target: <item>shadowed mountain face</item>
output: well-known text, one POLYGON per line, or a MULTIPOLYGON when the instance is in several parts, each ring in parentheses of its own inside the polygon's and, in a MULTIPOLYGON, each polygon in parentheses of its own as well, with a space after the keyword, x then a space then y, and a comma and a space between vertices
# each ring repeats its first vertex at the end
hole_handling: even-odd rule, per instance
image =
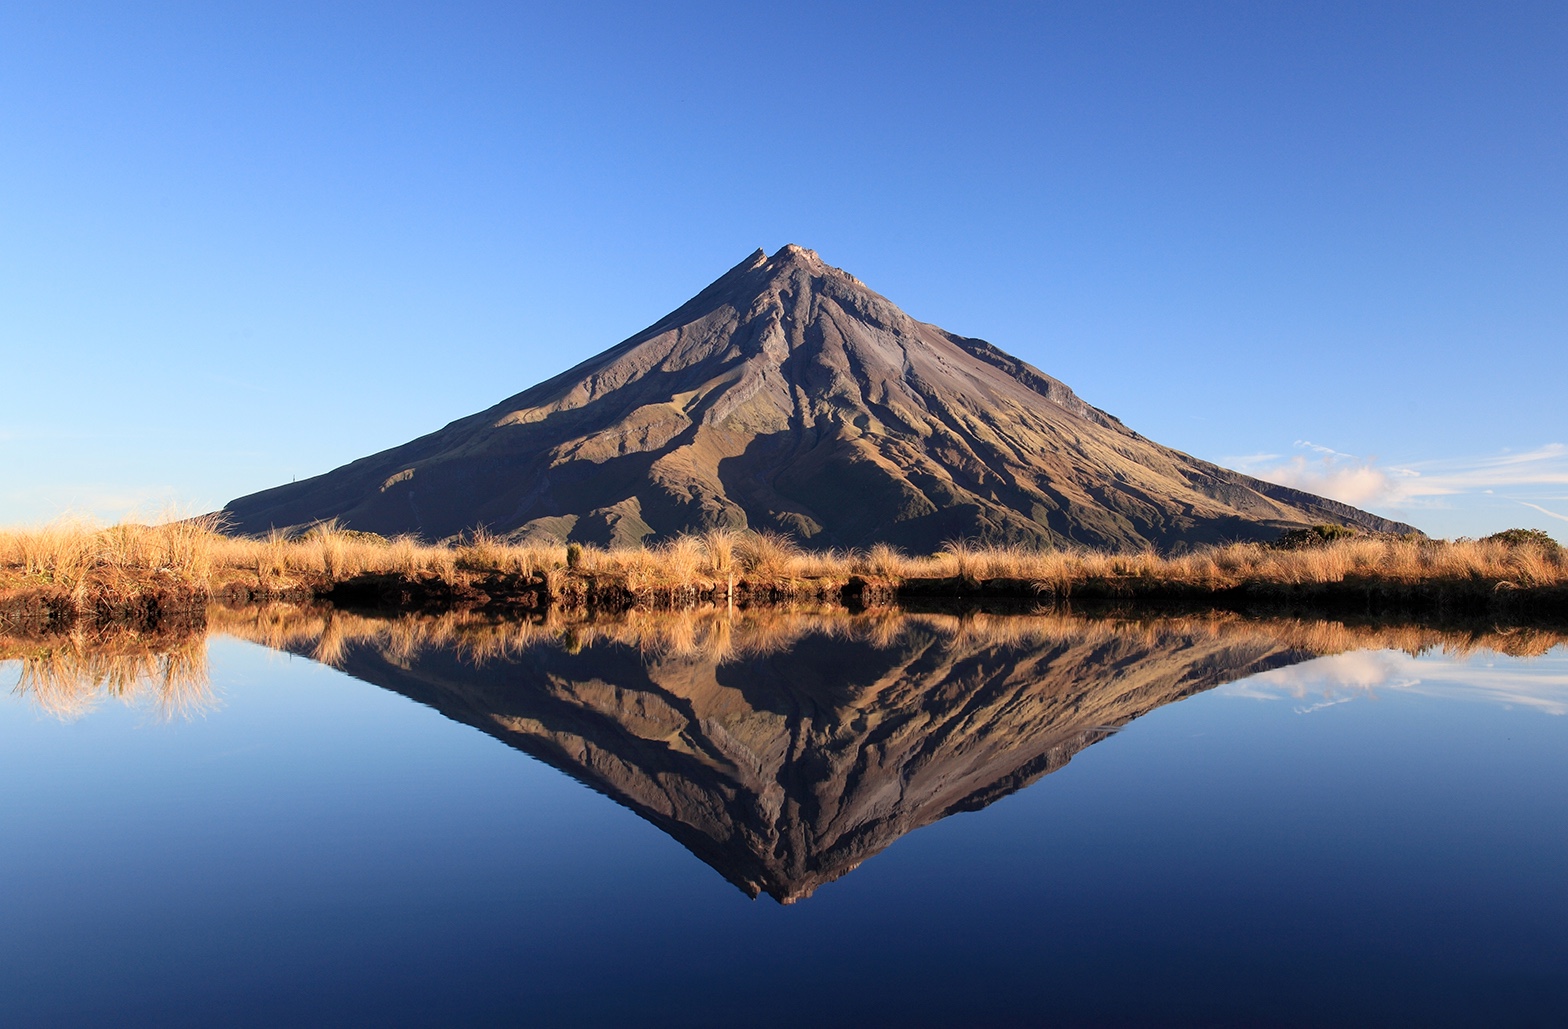
POLYGON ((770 258, 759 250, 678 310, 641 333, 559 376, 422 438, 310 479, 236 499, 226 508, 238 531, 250 533, 337 517, 356 529, 441 539, 482 524, 500 534, 606 544, 636 543, 717 526, 780 530, 813 547, 857 547, 880 541, 927 553, 954 537, 1055 544, 1070 541, 1110 548, 1175 547, 1232 539, 1269 539, 1288 527, 1331 522, 1397 532, 1411 529, 1345 505, 1254 479, 1155 444, 1081 400, 1063 384, 985 342, 919 322, 812 252, 788 245, 770 258))
POLYGON ((420 641, 374 627, 359 635, 335 621, 284 646, 331 662, 359 678, 408 696, 560 769, 648 819, 751 896, 764 892, 787 904, 852 870, 903 835, 956 812, 979 809, 1061 767, 1077 752, 1152 709, 1217 685, 1312 655, 1263 632, 1227 633, 1188 623, 1131 627, 1055 618, 968 622, 937 616, 792 619, 780 617, 758 627, 711 618, 675 637, 632 634, 555 638, 546 633, 504 646, 470 648, 457 639, 420 641))

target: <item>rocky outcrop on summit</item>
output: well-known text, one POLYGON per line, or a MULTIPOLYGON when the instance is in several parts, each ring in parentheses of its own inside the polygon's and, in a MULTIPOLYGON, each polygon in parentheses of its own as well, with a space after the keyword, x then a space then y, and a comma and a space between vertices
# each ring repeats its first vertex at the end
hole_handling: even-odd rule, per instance
POLYGON ((1077 397, 1067 386, 992 345, 916 321, 853 277, 800 248, 788 245, 770 257, 759 250, 655 325, 569 371, 427 436, 316 477, 234 500, 226 510, 238 532, 262 532, 336 517, 353 529, 442 539, 481 525, 497 534, 607 544, 637 543, 717 526, 779 530, 812 547, 860 547, 879 541, 926 552, 955 537, 1032 544, 1171 549, 1220 540, 1272 538, 1287 528, 1331 521, 1389 533, 1411 529, 1339 503, 1251 478, 1158 445, 1077 397))

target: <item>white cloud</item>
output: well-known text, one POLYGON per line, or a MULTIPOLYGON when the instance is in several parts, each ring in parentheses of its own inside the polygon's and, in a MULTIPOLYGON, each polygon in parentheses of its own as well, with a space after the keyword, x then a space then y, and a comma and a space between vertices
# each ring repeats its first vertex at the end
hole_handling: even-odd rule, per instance
POLYGON ((1568 516, 1543 508, 1532 500, 1549 499, 1534 494, 1542 487, 1568 486, 1568 445, 1553 443, 1527 450, 1486 456, 1439 459, 1384 466, 1375 458, 1347 454, 1307 440, 1298 440, 1295 447, 1313 452, 1282 459, 1260 454, 1228 459, 1234 466, 1260 478, 1358 506, 1398 507, 1403 505, 1420 506, 1435 498, 1506 493, 1525 493, 1533 499, 1511 498, 1548 516, 1568 520, 1568 516))
POLYGON ((1342 455, 1325 456, 1319 460, 1309 460, 1306 456, 1297 455, 1284 463, 1257 470, 1252 473, 1265 480, 1358 506, 1388 502, 1395 492, 1389 472, 1375 466, 1372 462, 1346 458, 1342 455))

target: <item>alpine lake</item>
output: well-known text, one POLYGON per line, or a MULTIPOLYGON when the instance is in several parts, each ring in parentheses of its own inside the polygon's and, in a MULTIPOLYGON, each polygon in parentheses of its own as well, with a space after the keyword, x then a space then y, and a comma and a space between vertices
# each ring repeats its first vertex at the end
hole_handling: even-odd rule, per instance
POLYGON ((1328 621, 1215 613, 703 611, 524 621, 276 606, 211 610, 202 630, 163 639, 64 639, 0 664, 0 1025, 230 1025, 853 1026, 1568 1024, 1568 636, 1543 628, 1328 621))

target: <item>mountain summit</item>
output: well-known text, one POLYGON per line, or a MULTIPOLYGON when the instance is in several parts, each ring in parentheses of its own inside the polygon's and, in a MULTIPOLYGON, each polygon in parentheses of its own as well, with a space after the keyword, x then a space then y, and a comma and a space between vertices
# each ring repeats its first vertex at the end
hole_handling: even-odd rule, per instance
POLYGON ((987 343, 920 322, 813 252, 790 244, 771 256, 759 249, 666 318, 598 356, 483 411, 428 435, 321 475, 237 499, 226 508, 238 532, 258 532, 336 517, 354 529, 441 539, 480 525, 502 535, 628 545, 720 525, 784 531, 810 547, 858 547, 881 541, 924 552, 954 538, 1119 548, 1174 547, 1231 539, 1268 539, 1291 527, 1331 521, 1386 532, 1410 528, 1330 500, 1255 479, 1158 445, 1080 399, 1066 385, 987 343))

